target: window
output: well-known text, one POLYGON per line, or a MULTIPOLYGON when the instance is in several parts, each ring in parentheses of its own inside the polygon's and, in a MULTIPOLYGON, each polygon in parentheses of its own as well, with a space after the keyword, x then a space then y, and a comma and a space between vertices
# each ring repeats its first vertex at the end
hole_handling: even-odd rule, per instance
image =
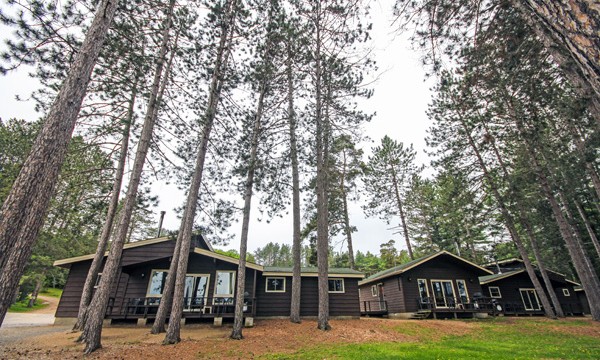
POLYGON ((429 302, 429 294, 427 286, 427 282, 426 279, 417 279, 418 289, 420 299, 421 303, 425 303, 429 302))
POLYGON ((344 293, 344 280, 342 279, 329 279, 328 282, 328 287, 329 293, 344 293))
POLYGON ((233 297, 234 293, 235 277, 235 271, 216 271, 216 281, 214 295, 216 297, 233 297))
POLYGON ((266 292, 285 292, 286 290, 285 281, 285 277, 267 277, 266 280, 266 292))
POLYGON ((101 280, 102 274, 103 273, 98 273, 97 276, 96 281, 94 287, 94 289, 97 289, 99 286, 101 280))
POLYGON ((570 293, 568 289, 567 288, 563 288, 562 291, 563 291, 563 295, 566 297, 570 296, 570 293))
POLYGON ((466 284, 465 280, 456 280, 457 284, 458 294, 460 298, 461 303, 468 303, 469 301, 468 293, 466 284))
POLYGON ((152 270, 147 292, 147 297, 161 297, 163 292, 168 272, 167 270, 152 270))
POLYGON ((499 287, 493 286, 495 287, 490 286, 489 289, 490 297, 493 298, 500 298, 502 297, 501 294, 499 287))
POLYGON ((374 297, 378 296, 378 290, 377 285, 372 285, 371 290, 372 296, 374 296, 374 297))

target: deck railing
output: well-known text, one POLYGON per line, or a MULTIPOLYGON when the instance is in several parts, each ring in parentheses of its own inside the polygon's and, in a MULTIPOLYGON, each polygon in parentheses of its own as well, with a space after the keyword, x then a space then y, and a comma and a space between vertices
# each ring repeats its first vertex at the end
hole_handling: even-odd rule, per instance
MULTIPOLYGON (((522 302, 507 302, 500 299, 487 297, 479 297, 471 299, 461 298, 443 298, 425 297, 423 298, 417 298, 417 301, 419 310, 428 310, 440 312, 448 311, 451 312, 458 312, 462 311, 469 312, 487 312, 492 315, 504 314, 509 315, 521 315, 544 314, 543 308, 526 309, 522 302)), ((570 315, 582 314, 582 307, 575 304, 562 304, 563 313, 570 315)))
MULTIPOLYGON (((212 317, 233 316, 235 311, 235 299, 232 297, 187 297, 183 299, 183 317, 212 317)), ((146 318, 155 316, 161 301, 161 297, 143 297, 139 298, 125 298, 119 312, 113 307, 107 308, 107 315, 112 316, 134 317, 137 318, 141 317, 146 318)), ((247 298, 244 302, 244 314, 250 316, 254 316, 256 312, 256 298, 247 298)))
POLYGON ((378 313, 382 314, 387 313, 388 309, 387 305, 387 301, 381 300, 377 300, 379 301, 361 301, 360 304, 360 312, 364 314, 367 314, 372 313, 370 314, 378 313))
POLYGON ((456 311, 469 311, 474 312, 491 310, 493 303, 489 299, 483 298, 470 299, 463 297, 439 298, 437 299, 433 297, 419 297, 417 300, 419 310, 436 310, 441 311, 445 310, 456 311))

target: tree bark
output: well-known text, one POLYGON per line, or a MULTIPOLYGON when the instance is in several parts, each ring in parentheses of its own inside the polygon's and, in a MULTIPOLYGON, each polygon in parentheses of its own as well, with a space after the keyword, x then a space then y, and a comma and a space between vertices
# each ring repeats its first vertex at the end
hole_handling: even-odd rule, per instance
MULTIPOLYGON (((237 0, 230 0, 226 6, 227 11, 226 18, 223 24, 216 56, 214 70, 211 80, 208 103, 205 113, 206 121, 203 128, 201 141, 196 158, 194 171, 180 228, 177 241, 180 245, 176 269, 170 266, 170 274, 167 279, 171 278, 174 283, 172 293, 170 320, 163 344, 174 344, 180 342, 180 321, 183 310, 183 299, 190 247, 191 237, 196 209, 199 198, 199 190, 202 182, 203 172, 210 136, 217 111, 222 85, 222 73, 227 63, 230 52, 231 36, 231 31, 236 12, 237 0), (171 274, 176 274, 174 278, 171 274)), ((167 312, 163 312, 165 317, 167 312)))
POLYGON ((50 200, 54 192, 61 166, 64 161, 68 147, 96 60, 103 45, 118 4, 117 0, 103 0, 99 5, 93 21, 80 48, 55 101, 50 108, 43 126, 0 211, 0 325, 12 300, 38 234, 43 224, 50 200))
MULTIPOLYGON (((155 72, 149 101, 140 139, 138 145, 122 213, 115 238, 113 242, 103 270, 103 274, 95 295, 91 303, 84 329, 81 338, 86 344, 84 353, 88 354, 101 347, 101 340, 102 324, 108 302, 111 289, 119 270, 123 246, 127 236, 131 216, 136 203, 138 189, 143 169, 152 138, 157 113, 155 109, 158 103, 158 95, 168 47, 175 3, 175 0, 170 0, 164 29, 162 35, 162 42, 157 56, 155 72)), ((163 80, 168 82, 168 73, 163 80)))
MULTIPOLYGON (((245 280, 246 260, 249 225, 255 171, 257 166, 258 141, 261 130, 261 124, 264 105, 264 100, 268 87, 266 75, 263 74, 263 78, 254 121, 252 132, 250 155, 245 186, 242 228, 240 243, 240 255, 237 278, 237 285, 235 301, 235 312, 233 329, 230 338, 238 340, 243 339, 243 313, 245 285, 245 280)), ((266 53, 265 60, 263 65, 269 66, 270 41, 267 39, 266 53)))
POLYGON ((586 229, 587 230, 591 240, 598 255, 600 258, 600 243, 593 229, 588 217, 587 217, 585 212, 580 203, 575 198, 574 202, 580 216, 584 222, 586 229))
POLYGON ((589 99, 589 108, 596 121, 600 124, 600 38, 597 33, 600 26, 600 6, 595 0, 512 0, 511 3, 523 14, 523 18, 534 30, 556 62, 560 66, 571 83, 584 98, 589 99))
POLYGON ((396 171, 392 164, 392 179, 396 198, 396 202, 398 209, 400 217, 408 252, 411 260, 414 260, 414 257, 408 233, 408 230, 405 218, 403 207, 403 202, 400 196, 399 190, 399 186, 396 174, 396 171))
POLYGON ((293 54, 291 40, 288 38, 287 47, 287 57, 286 66, 288 86, 288 112, 290 139, 290 153, 292 169, 292 206, 293 228, 293 241, 292 250, 293 262, 292 293, 290 319, 291 323, 300 323, 301 280, 301 234, 300 211, 300 191, 299 170, 296 133, 297 124, 294 106, 294 90, 293 71, 292 67, 293 61, 293 54))
POLYGON ((44 278, 44 274, 36 280, 36 284, 34 289, 31 295, 31 297, 28 304, 28 307, 33 307, 35 304, 42 286, 44 278))
POLYGON ((322 108, 323 104, 322 93, 321 34, 322 18, 320 2, 316 2, 313 7, 316 38, 314 59, 315 63, 315 88, 316 92, 315 96, 316 148, 316 163, 317 167, 316 186, 317 220, 317 256, 318 278, 318 329, 325 331, 332 329, 329 323, 328 263, 328 253, 329 249, 328 238, 328 212, 326 200, 326 186, 327 174, 325 152, 325 127, 322 108))
MULTIPOLYGON (((548 274, 538 246, 537 238, 526 214, 527 213, 520 202, 516 199, 516 195, 511 185, 510 187, 511 191, 515 197, 515 201, 517 208, 519 220, 525 229, 530 241, 531 249, 533 253, 551 301, 556 315, 561 318, 565 316, 555 291, 548 274)), ((492 139, 491 144, 494 153, 500 165, 505 179, 509 180, 509 173, 507 168, 494 141, 494 137, 493 137, 485 123, 483 123, 483 127, 487 136, 492 139)))
POLYGON ((93 261, 87 274, 82 293, 77 320, 73 328, 74 331, 80 331, 83 329, 89 305, 91 301, 96 278, 100 270, 109 239, 112 232, 115 215, 117 211, 122 182, 129 146, 130 129, 133 121, 134 107, 137 94, 137 84, 138 80, 137 77, 133 85, 126 119, 123 125, 121 147, 110 199, 105 221, 93 261))

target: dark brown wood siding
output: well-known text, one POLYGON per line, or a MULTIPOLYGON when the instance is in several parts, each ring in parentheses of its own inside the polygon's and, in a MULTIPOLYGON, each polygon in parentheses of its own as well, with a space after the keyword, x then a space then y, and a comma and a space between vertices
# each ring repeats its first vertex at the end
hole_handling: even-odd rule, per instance
MULTIPOLYGON (((524 272, 483 285, 484 296, 490 296, 489 289, 490 285, 499 287, 502 297, 497 300, 501 303, 514 303, 523 305, 523 301, 519 289, 534 289, 533 284, 527 273, 524 272)), ((574 290, 573 284, 565 281, 559 274, 549 273, 551 282, 560 304, 565 312, 583 313, 583 305, 574 290), (562 289, 567 289, 569 296, 565 296, 562 289)), ((547 290, 542 278, 538 274, 538 278, 541 283, 544 290, 547 294, 547 290)))
POLYGON ((77 317, 81 298, 82 291, 87 275, 91 261, 87 261, 71 264, 67 279, 56 313, 55 317, 77 317))
POLYGON ((433 296, 431 280, 451 280, 454 288, 455 297, 458 297, 458 293, 456 280, 465 280, 467 288, 468 295, 471 300, 475 293, 481 294, 482 289, 479 283, 478 277, 487 273, 472 266, 447 255, 440 255, 416 267, 398 275, 394 275, 384 279, 362 285, 361 288, 361 299, 374 301, 378 298, 371 296, 371 286, 382 282, 384 290, 384 299, 387 303, 389 313, 395 313, 416 312, 418 309, 418 286, 417 279, 426 279, 429 292, 429 296, 433 296))
MULTIPOLYGON (((285 277, 286 281, 286 290, 284 293, 266 292, 266 277, 260 274, 257 279, 257 316, 289 316, 290 312, 292 280, 291 276, 285 277)), ((358 279, 352 278, 344 278, 344 293, 329 293, 330 316, 351 316, 356 317, 360 316, 358 288, 358 279)), ((303 277, 301 287, 301 316, 317 316, 318 312, 318 294, 317 277, 303 277)), ((277 276, 268 276, 271 277, 279 277, 277 276)))
MULTIPOLYGON (((114 298, 113 314, 121 312, 128 299, 146 297, 152 270, 167 270, 174 246, 173 241, 166 242, 128 249, 124 249, 123 260, 123 265, 109 297, 114 298)), ((81 294, 87 273, 91 264, 91 260, 71 264, 66 284, 56 312, 56 317, 77 317, 81 294)), ((211 298, 214 294, 214 287, 217 270, 231 270, 236 271, 236 282, 237 280, 237 264, 232 263, 193 253, 190 253, 187 273, 200 274, 209 274, 210 276, 207 296, 211 298)), ((246 292, 253 295, 254 277, 254 270, 248 268, 246 272, 246 292)))
POLYGON ((429 296, 433 298, 433 292, 431 280, 451 280, 454 291, 454 296, 459 298, 456 280, 465 280, 469 299, 472 299, 475 294, 482 294, 482 289, 478 277, 486 273, 467 264, 450 257, 442 255, 404 273, 401 279, 404 291, 405 309, 403 312, 414 312, 418 310, 418 286, 417 279, 425 279, 427 282, 427 287, 429 292, 429 296))

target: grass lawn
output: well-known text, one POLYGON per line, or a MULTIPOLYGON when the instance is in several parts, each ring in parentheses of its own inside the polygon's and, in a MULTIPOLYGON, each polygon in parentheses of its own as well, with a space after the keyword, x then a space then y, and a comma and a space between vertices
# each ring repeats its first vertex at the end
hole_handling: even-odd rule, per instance
MULTIPOLYGON (((27 307, 28 303, 29 303, 29 299, 24 300, 11 305, 8 311, 11 312, 27 312, 44 308, 48 306, 48 304, 43 304, 44 301, 38 298, 34 306, 32 307, 27 307)), ((62 294, 62 289, 52 288, 48 288, 41 292, 40 291, 40 295, 45 296, 60 298, 62 294)))
MULTIPOLYGON (((554 322, 536 318, 530 319, 511 319, 500 318, 496 319, 471 321, 476 325, 474 329, 465 334, 436 336, 436 332, 430 328, 418 328, 419 322, 402 322, 393 328, 400 333, 414 337, 415 341, 348 344, 329 344, 303 348, 291 354, 270 354, 263 357, 269 359, 437 359, 600 359, 600 342, 596 327, 589 321, 558 321, 554 322)), ((452 329, 454 321, 448 320, 446 327, 452 329)))
POLYGON ((25 299, 25 300, 16 303, 10 306, 9 310, 7 311, 12 312, 27 312, 44 308, 48 306, 48 304, 43 304, 43 302, 41 299, 37 299, 36 302, 33 307, 27 307, 28 303, 29 303, 29 299, 25 299))
POLYGON ((59 298, 61 297, 63 290, 64 289, 54 288, 48 288, 46 289, 40 293, 41 295, 59 298))

